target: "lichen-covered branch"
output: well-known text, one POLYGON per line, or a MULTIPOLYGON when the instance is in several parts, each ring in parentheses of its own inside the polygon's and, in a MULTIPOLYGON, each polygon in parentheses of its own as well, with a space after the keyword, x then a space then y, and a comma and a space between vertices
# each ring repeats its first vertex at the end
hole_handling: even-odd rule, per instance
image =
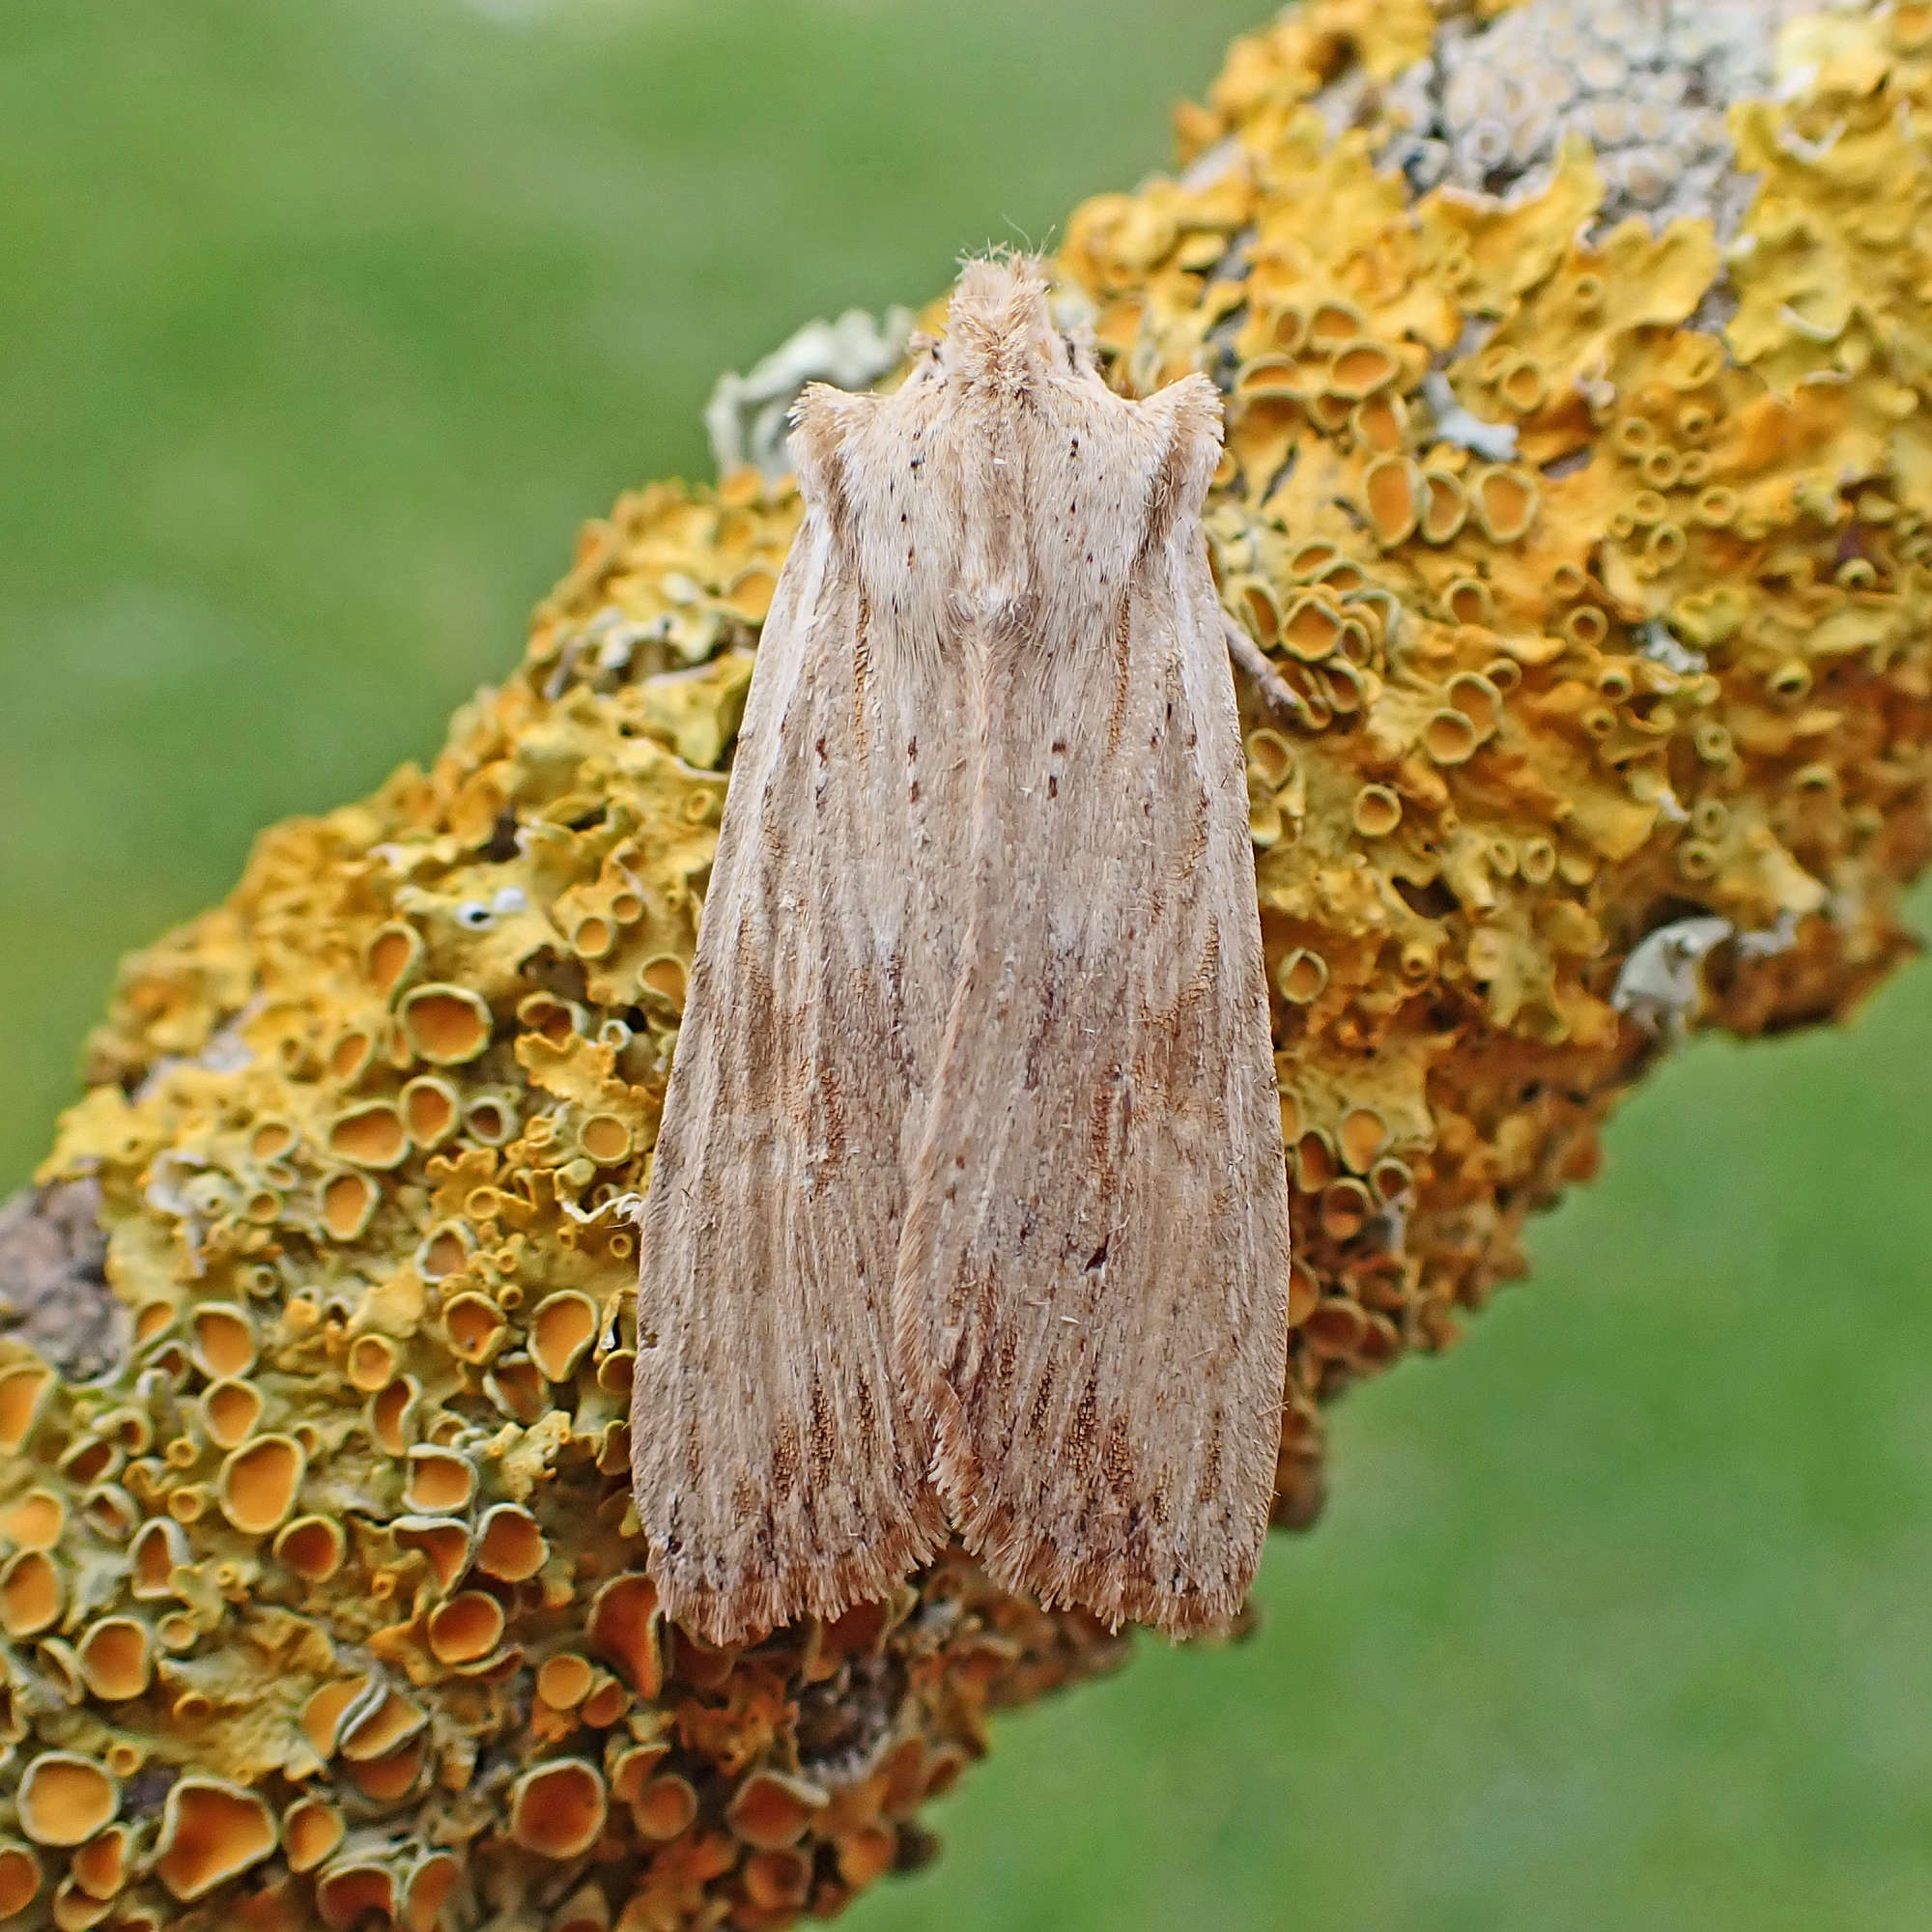
MULTIPOLYGON (((1119 1662, 1120 1638, 1000 1595, 955 1555, 889 1603, 724 1653, 666 1626, 643 1576, 626 1487, 633 1196, 648 1161, 752 654, 798 507, 787 487, 745 469, 712 491, 652 485, 589 527, 517 671, 456 717, 442 754, 356 806, 267 832, 229 902, 130 960, 36 1195, 0 1224, 0 1276, 17 1319, 0 1347, 0 1917, 24 1927, 763 1928, 819 1912, 925 1852, 919 1808, 984 1747, 987 1713, 1119 1662)), ((1756 1033, 1837 1015, 1907 951, 1895 906, 1928 848, 1932 315, 1932 12, 1532 1, 1511 9, 1317 0, 1236 46, 1208 106, 1183 111, 1181 174, 1078 210, 1057 268, 1123 388, 1207 368, 1227 391, 1230 432, 1209 534, 1242 668, 1251 800, 1298 1251, 1276 1517, 1306 1523, 1320 1507, 1323 1405, 1407 1351, 1440 1350, 1520 1262, 1523 1218, 1590 1172, 1606 1109, 1686 1025, 1756 1033)))

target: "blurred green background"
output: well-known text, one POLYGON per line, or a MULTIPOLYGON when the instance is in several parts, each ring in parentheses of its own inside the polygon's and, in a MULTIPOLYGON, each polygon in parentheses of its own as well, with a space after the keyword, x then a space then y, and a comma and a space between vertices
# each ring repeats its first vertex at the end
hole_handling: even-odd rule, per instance
MULTIPOLYGON (((432 752, 451 704, 514 661, 526 610, 566 564, 576 522, 648 475, 706 470, 698 411, 719 368, 745 366, 810 315, 932 294, 967 245, 1050 236, 1075 200, 1165 159, 1169 97, 1202 90, 1255 0, 588 0, 465 6, 454 0, 177 0, 165 8, 13 0, 0 48, 0 1187, 30 1172, 118 956, 222 893, 260 823, 359 794, 401 758, 432 752)), ((1232 1652, 1146 1650, 1126 1675, 1004 1723, 997 1752, 936 1815, 949 1856, 854 1911, 857 1932, 1321 1928, 1321 1932, 1624 1932, 1634 1926, 1877 1932, 1932 1924, 1932 1327, 1922 1301, 1932 1251, 1932 974, 1906 974, 1846 1033, 1743 1049, 1706 1043, 1657 1077, 1616 1126, 1608 1175, 1537 1231, 1538 1281, 1506 1296, 1448 1363, 1407 1366, 1339 1412, 1334 1503, 1318 1532, 1272 1548, 1262 1635, 1232 1652)))

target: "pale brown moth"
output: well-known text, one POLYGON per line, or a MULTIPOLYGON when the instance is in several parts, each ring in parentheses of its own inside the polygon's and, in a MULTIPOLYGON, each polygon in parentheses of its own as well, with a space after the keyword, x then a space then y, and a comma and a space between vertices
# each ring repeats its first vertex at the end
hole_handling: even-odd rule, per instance
POLYGON ((1287 1338, 1287 1195, 1235 687, 1200 518, 1222 440, 1218 392, 1193 376, 1140 403, 1111 393, 1084 345, 1056 332, 1036 267, 982 260, 965 269, 942 341, 919 340, 905 384, 887 397, 807 390, 790 446, 806 508, 756 656, 642 1218, 633 1434, 636 1505, 668 1613, 717 1643, 885 1596, 956 1534, 1002 1585, 1179 1634, 1216 1626, 1239 1609, 1261 1554, 1275 1467, 1287 1338))

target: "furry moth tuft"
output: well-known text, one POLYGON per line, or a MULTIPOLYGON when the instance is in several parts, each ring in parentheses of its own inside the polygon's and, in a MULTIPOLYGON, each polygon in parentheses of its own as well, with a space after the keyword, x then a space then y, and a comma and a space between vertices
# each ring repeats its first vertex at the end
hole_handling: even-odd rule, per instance
POLYGON ((956 1534, 1002 1585, 1179 1634, 1218 1626, 1239 1609, 1258 1563, 1272 1492, 1287 1343, 1288 1202, 1235 690, 1200 518, 1222 440, 1218 393, 1198 375, 1136 403, 1107 389, 1085 344, 1057 333, 1032 264, 980 260, 963 271, 943 340, 920 339, 904 384, 884 398, 811 387, 797 407, 791 450, 806 508, 756 656, 643 1214, 632 1434, 637 1509, 668 1613, 717 1643, 886 1595, 956 1534))

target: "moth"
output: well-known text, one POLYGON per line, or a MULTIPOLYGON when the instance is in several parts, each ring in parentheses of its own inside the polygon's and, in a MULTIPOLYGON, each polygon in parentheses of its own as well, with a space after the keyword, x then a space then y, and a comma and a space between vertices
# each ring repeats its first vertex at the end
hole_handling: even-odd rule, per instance
POLYGON ((632 1436, 636 1507, 667 1612, 719 1644, 886 1596, 956 1536, 1003 1587, 1180 1635, 1219 1625, 1238 1610, 1257 1567, 1273 1488, 1287 1346, 1289 1245, 1286 1182, 1236 693, 1200 517, 1222 443, 1218 392, 1198 375, 1137 402, 1109 391, 1087 346, 1055 330, 1040 272, 1025 261, 975 261, 961 274, 943 339, 919 338, 904 384, 886 397, 808 389, 789 443, 806 514, 781 572, 750 688, 642 1214, 632 1436))

